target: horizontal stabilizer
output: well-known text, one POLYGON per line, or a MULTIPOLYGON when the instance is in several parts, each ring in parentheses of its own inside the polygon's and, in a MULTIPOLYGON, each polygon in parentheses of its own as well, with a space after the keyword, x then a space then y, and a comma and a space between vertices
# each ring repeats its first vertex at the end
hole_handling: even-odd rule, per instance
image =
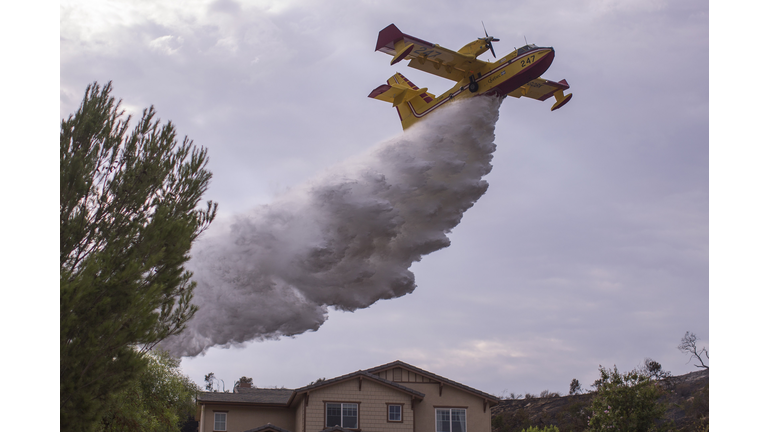
POLYGON ((416 90, 410 89, 405 89, 399 92, 395 97, 393 101, 393 106, 399 105, 421 95, 422 93, 426 93, 427 88, 424 88, 416 90))
POLYGON ((420 96, 430 100, 434 98, 434 95, 428 93, 428 88, 419 88, 414 85, 402 75, 398 73, 389 79, 387 84, 383 84, 372 91, 368 97, 392 103, 394 107, 420 96))

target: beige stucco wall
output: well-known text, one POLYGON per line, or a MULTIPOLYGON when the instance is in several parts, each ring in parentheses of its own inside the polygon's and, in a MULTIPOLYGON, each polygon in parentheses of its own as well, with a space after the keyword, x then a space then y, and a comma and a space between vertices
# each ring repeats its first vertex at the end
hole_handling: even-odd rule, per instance
POLYGON ((367 379, 363 379, 361 392, 358 379, 353 379, 348 381, 311 391, 307 408, 306 431, 297 430, 297 432, 317 432, 325 429, 325 402, 339 402, 358 403, 358 427, 367 432, 413 432, 413 412, 411 408, 411 396, 401 391, 367 379), (387 403, 396 403, 403 404, 403 422, 396 423, 387 421, 387 403))
POLYGON ((296 431, 294 412, 286 408, 278 408, 260 407, 256 409, 252 406, 243 406, 219 404, 207 404, 205 406, 203 428, 198 432, 212 432, 214 424, 214 411, 225 411, 228 413, 227 420, 227 432, 241 432, 261 426, 267 423, 292 431, 296 431))
POLYGON ((296 400, 292 406, 292 408, 294 411, 294 419, 295 429, 291 429, 291 431, 296 432, 303 432, 304 407, 305 401, 305 396, 301 395, 297 396, 296 400))
POLYGON ((435 417, 435 407, 446 408, 466 408, 467 432, 491 432, 491 411, 489 406, 483 413, 483 399, 472 394, 443 384, 442 396, 440 394, 439 385, 435 383, 401 382, 400 384, 425 394, 425 399, 415 405, 416 432, 436 432, 435 417))

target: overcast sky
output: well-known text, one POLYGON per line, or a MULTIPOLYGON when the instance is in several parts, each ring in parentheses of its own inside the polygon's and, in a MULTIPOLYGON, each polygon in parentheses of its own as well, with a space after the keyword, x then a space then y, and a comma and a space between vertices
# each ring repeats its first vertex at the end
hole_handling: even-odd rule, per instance
POLYGON ((567 390, 574 377, 586 387, 597 378, 598 364, 629 370, 650 356, 676 375, 697 369, 676 348, 685 331, 695 332, 704 346, 709 346, 709 10, 706 2, 696 1, 403 1, 206 1, 174 2, 169 1, 61 1, 60 18, 60 117, 74 113, 88 83, 113 81, 114 94, 130 114, 154 104, 161 119, 173 121, 181 134, 208 148, 213 179, 206 198, 220 203, 220 224, 275 200, 335 166, 403 133, 394 108, 365 96, 397 71, 438 95, 453 84, 404 65, 389 66, 390 56, 374 51, 378 31, 393 23, 406 33, 455 50, 483 34, 482 20, 489 33, 501 40, 493 46, 501 56, 528 42, 556 48, 556 59, 544 77, 551 80, 567 79, 575 96, 565 108, 550 113, 550 102, 506 98, 500 109, 488 189, 449 235, 451 246, 428 255, 411 267, 417 287, 412 293, 352 312, 331 311, 319 331, 231 348, 212 348, 203 356, 183 359, 182 370, 202 386, 205 373, 214 372, 230 388, 241 375, 252 377, 257 386, 301 387, 320 377, 332 377, 398 359, 493 394, 567 390))

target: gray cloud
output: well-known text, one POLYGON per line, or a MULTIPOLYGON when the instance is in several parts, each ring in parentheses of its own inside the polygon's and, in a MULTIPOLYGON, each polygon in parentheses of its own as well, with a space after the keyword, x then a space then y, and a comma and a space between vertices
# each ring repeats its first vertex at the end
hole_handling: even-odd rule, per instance
POLYGON ((194 356, 213 346, 224 346, 317 330, 326 318, 327 306, 347 311, 365 308, 379 300, 403 296, 415 290, 415 277, 408 267, 425 255, 448 246, 450 242, 446 234, 459 224, 463 215, 486 191, 488 184, 481 178, 491 171, 495 122, 498 117, 499 100, 478 98, 467 101, 456 102, 400 135, 373 148, 370 153, 329 170, 321 177, 296 188, 272 203, 235 217, 228 233, 208 236, 196 245, 190 267, 198 284, 193 302, 200 308, 183 335, 169 340, 162 345, 177 355, 194 356))

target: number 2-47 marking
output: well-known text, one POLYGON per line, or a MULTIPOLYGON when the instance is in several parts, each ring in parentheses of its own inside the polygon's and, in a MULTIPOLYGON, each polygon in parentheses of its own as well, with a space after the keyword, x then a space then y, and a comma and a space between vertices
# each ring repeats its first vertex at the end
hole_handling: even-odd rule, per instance
POLYGON ((528 65, 532 64, 535 60, 535 56, 531 56, 526 59, 521 60, 521 67, 525 67, 528 65))
POLYGON ((427 50, 427 47, 423 46, 418 46, 414 53, 420 56, 422 55, 428 58, 433 58, 438 56, 442 53, 441 52, 437 50, 427 50))

